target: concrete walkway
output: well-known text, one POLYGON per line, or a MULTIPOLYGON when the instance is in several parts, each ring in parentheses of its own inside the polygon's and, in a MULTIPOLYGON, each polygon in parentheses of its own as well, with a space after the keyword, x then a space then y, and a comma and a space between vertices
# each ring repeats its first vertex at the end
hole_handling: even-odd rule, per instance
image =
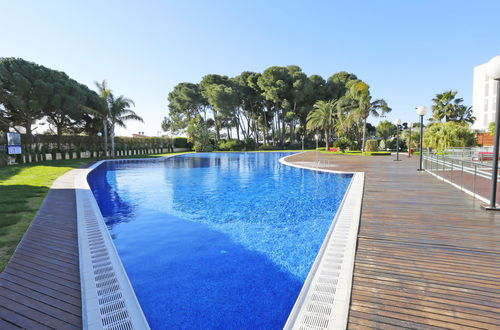
POLYGON ((56 180, 51 188, 38 213, 28 229, 5 270, 0 275, 0 329, 16 329, 20 328, 31 329, 78 329, 82 328, 81 309, 80 280, 75 200, 74 181, 74 176, 78 171, 70 171, 56 180))

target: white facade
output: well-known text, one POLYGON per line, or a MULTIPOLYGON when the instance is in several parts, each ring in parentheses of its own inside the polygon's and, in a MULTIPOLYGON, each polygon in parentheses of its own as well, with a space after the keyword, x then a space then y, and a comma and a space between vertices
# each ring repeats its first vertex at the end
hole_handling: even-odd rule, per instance
POLYGON ((486 63, 474 67, 473 84, 473 113, 476 118, 476 120, 472 127, 473 129, 481 131, 487 131, 489 124, 495 120, 496 108, 496 93, 497 89, 496 86, 497 82, 489 78, 486 73, 486 63))

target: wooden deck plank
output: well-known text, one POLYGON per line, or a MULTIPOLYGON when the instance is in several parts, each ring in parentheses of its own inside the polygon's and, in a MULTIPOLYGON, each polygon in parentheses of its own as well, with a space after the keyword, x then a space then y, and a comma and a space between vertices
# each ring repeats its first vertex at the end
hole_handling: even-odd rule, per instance
POLYGON ((68 172, 57 180, 49 192, 37 215, 28 229, 6 268, 0 275, 0 327, 3 328, 2 324, 6 324, 12 328, 43 329, 47 328, 64 329, 78 329, 82 327, 81 312, 81 302, 75 195, 73 187, 74 173, 68 172))
POLYGON ((310 167, 317 159, 321 160, 320 167, 331 170, 365 172, 365 186, 355 263, 349 321, 349 328, 422 328, 500 328, 500 214, 482 211, 479 201, 427 173, 417 171, 417 159, 402 157, 403 161, 394 163, 393 157, 365 157, 342 155, 330 155, 311 152, 292 156, 286 160, 310 167))

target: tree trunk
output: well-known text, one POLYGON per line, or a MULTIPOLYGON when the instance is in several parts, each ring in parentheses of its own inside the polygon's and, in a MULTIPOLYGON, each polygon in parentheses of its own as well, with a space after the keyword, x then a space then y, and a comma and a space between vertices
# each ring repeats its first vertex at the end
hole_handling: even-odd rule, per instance
POLYGON ((103 120, 103 124, 104 146, 104 155, 105 159, 107 157, 108 147, 108 139, 107 124, 106 120, 103 120))
POLYGON ((273 115, 271 126, 272 130, 272 145, 275 145, 276 138, 275 133, 276 135, 275 128, 275 116, 273 115))
POLYGON ((281 127, 281 146, 283 146, 285 141, 286 128, 285 123, 285 119, 284 121, 285 115, 285 111, 283 108, 282 112, 281 127))
POLYGON ((365 150, 366 134, 366 128, 367 118, 364 118, 363 125, 362 143, 362 149, 361 149, 363 153, 365 150))
POLYGON ((61 149, 61 145, 62 129, 63 129, 62 124, 58 124, 56 125, 57 137, 57 145, 59 150, 61 149))
POLYGON ((25 122, 25 127, 24 125, 26 132, 25 134, 26 136, 24 144, 29 145, 31 144, 33 140, 32 131, 31 126, 32 128, 32 120, 31 122, 30 120, 25 122))
POLYGON ((263 130, 264 134, 264 144, 267 144, 268 133, 268 129, 267 116, 265 111, 263 112, 264 116, 264 126, 263 130))
POLYGON ((328 151, 329 149, 329 129, 325 129, 325 150, 328 151))
POLYGON ((114 131, 114 124, 112 124, 111 129, 111 157, 114 158, 115 158, 115 148, 114 131))
POLYGON ((214 120, 215 124, 216 136, 216 140, 219 141, 220 139, 220 132, 219 121, 217 117, 217 112, 214 108, 213 110, 214 120))

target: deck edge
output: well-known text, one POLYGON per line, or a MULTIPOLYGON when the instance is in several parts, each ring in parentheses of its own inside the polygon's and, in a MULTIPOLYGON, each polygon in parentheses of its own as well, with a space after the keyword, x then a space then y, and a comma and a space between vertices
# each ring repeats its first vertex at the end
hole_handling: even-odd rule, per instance
POLYGON ((361 172, 346 172, 307 167, 291 163, 285 160, 288 156, 284 156, 279 162, 285 165, 315 171, 339 174, 353 174, 351 181, 318 254, 286 323, 284 329, 345 329, 347 325, 352 285, 357 238, 360 220, 365 173, 361 172))
POLYGON ((75 170, 80 172, 75 177, 75 187, 77 214, 78 244, 80 259, 80 269, 82 308, 82 321, 84 329, 150 329, 120 258, 112 240, 99 208, 87 181, 87 175, 105 161, 99 161, 88 168, 75 170))

